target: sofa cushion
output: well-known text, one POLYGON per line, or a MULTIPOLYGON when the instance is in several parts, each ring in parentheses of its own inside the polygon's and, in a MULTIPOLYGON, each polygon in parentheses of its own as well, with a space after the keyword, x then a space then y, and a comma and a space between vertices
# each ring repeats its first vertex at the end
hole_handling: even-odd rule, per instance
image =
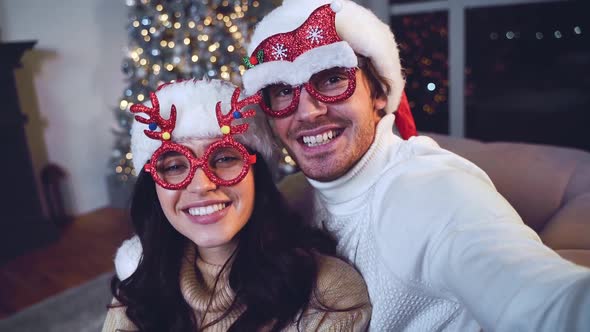
POLYGON ((425 134, 430 136, 444 148, 456 153, 473 162, 487 172, 501 194, 509 201, 522 217, 525 223, 538 232, 545 243, 555 249, 590 249, 590 153, 575 149, 544 145, 520 143, 486 143, 474 140, 435 134, 425 134))

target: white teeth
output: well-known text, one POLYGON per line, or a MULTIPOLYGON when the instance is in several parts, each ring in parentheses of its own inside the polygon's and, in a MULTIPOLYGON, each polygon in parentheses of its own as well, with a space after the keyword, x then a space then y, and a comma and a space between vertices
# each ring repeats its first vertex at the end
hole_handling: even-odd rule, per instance
POLYGON ((199 216, 208 215, 218 211, 221 210, 226 207, 227 203, 217 203, 219 204, 208 205, 210 206, 198 207, 190 208, 188 209, 188 213, 193 216, 199 216))
POLYGON ((327 143, 337 136, 336 130, 335 132, 333 129, 322 134, 320 134, 313 136, 304 136, 303 139, 303 143, 307 145, 309 147, 326 144, 327 143))

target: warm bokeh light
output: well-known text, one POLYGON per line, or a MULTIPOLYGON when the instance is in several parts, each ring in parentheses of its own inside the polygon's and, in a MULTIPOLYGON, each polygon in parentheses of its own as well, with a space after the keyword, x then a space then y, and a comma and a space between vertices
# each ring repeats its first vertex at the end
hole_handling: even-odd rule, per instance
POLYGON ((226 0, 218 1, 214 4, 206 1, 192 1, 126 0, 129 11, 129 25, 127 30, 129 34, 128 58, 123 62, 122 69, 129 84, 116 108, 117 126, 115 144, 111 158, 112 172, 118 182, 126 183, 137 172, 133 169, 131 153, 129 151, 129 135, 132 119, 129 109, 133 102, 141 103, 149 101, 149 94, 164 82, 195 77, 201 78, 205 75, 211 78, 219 78, 239 84, 241 74, 246 70, 241 61, 245 51, 243 45, 244 39, 263 15, 279 3, 279 0, 270 0, 264 3, 256 1, 250 7, 247 0, 226 0))

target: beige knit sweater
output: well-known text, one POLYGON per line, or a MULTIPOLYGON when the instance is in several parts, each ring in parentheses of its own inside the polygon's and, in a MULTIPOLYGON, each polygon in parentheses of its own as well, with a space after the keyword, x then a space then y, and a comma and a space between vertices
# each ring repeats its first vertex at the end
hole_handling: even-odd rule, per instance
MULTIPOLYGON (((304 313, 299 326, 301 331, 366 331, 371 315, 371 308, 365 283, 359 273, 353 268, 339 259, 325 256, 319 256, 319 270, 316 293, 323 304, 332 308, 339 309, 360 306, 356 309, 343 312, 327 312, 319 310, 314 295, 308 310, 304 313)), ((194 310, 197 322, 205 322, 201 326, 210 322, 221 316, 229 306, 235 295, 229 286, 227 269, 221 274, 215 292, 213 289, 216 277, 221 270, 221 266, 209 264, 198 258, 194 246, 190 246, 186 253, 180 272, 180 288, 185 300, 194 310), (198 270, 193 268, 195 260, 198 270), (209 301, 212 301, 207 311, 209 301), (203 320, 205 310, 206 314, 203 320)), ((125 307, 109 308, 102 332, 124 331, 136 331, 137 329, 125 314, 125 307)), ((220 321, 205 331, 226 331, 245 309, 237 308, 220 321)), ((285 331, 297 331, 296 322, 285 328, 285 331)))

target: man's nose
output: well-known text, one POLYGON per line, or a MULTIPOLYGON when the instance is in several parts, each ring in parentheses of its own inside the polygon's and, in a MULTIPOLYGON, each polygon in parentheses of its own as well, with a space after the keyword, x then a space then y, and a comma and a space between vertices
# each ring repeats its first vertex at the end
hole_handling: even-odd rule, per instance
POLYGON ((186 189, 187 191, 195 193, 204 193, 215 190, 218 186, 213 182, 211 181, 204 171, 202 167, 198 167, 196 170, 194 175, 191 181, 188 185, 186 189))
POLYGON ((327 113, 327 105, 324 103, 319 101, 309 94, 305 88, 302 88, 301 90, 299 103, 295 114, 298 120, 302 121, 313 122, 315 119, 324 115, 327 113))

